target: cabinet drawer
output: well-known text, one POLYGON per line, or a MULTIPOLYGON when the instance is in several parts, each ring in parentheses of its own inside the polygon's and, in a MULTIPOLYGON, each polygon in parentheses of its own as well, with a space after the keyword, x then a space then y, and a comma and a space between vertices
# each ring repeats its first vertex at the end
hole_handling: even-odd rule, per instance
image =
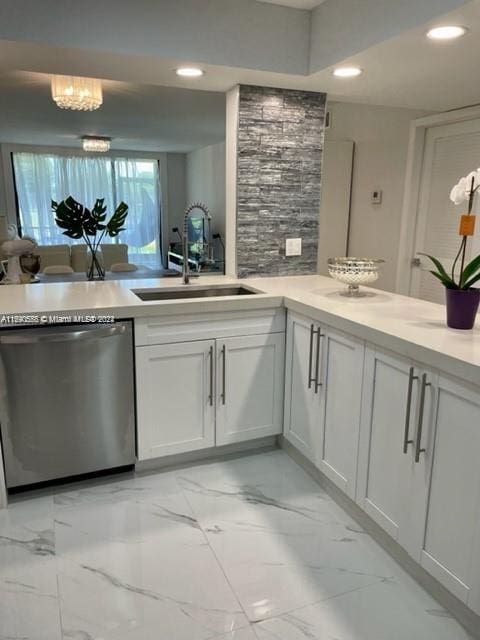
POLYGON ((241 335, 254 335, 281 332, 285 331, 285 310, 281 308, 273 309, 220 313, 197 313, 190 316, 183 315, 167 316, 157 316, 135 319, 135 346, 141 346, 159 344, 167 344, 205 339, 225 338, 241 335))

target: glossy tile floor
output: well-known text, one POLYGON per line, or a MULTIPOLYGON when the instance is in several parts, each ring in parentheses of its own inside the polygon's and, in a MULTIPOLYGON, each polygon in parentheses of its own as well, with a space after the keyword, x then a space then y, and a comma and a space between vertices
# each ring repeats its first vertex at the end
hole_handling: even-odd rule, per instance
POLYGON ((210 638, 221 640, 467 640, 468 634, 410 578, 284 452, 274 451, 223 462, 212 463, 160 474, 123 478, 15 501, 8 510, 0 511, 0 640, 202 640, 210 638))

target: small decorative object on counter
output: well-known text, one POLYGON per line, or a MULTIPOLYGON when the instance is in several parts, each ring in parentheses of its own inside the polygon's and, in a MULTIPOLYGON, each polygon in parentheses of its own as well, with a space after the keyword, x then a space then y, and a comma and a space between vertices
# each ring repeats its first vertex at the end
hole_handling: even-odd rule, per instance
POLYGON ((90 255, 87 261, 87 280, 103 280, 105 276, 105 270, 99 259, 98 252, 101 243, 105 236, 115 237, 125 229, 124 225, 128 212, 128 205, 122 201, 117 207, 110 220, 106 223, 106 206, 104 206, 104 198, 97 199, 93 208, 90 210, 70 196, 59 203, 52 200, 52 209, 55 214, 55 221, 60 228, 64 229, 63 234, 75 240, 83 239, 90 251, 90 255))
POLYGON ((343 283, 349 285, 347 289, 341 292, 341 295, 352 297, 361 297, 365 295, 359 288, 360 285, 367 285, 373 283, 378 279, 380 270, 385 261, 381 259, 374 259, 349 257, 328 258, 328 270, 331 277, 343 283))
POLYGON ((25 274, 22 269, 21 260, 26 256, 32 256, 37 246, 36 241, 31 238, 26 236, 21 239, 18 235, 16 225, 10 225, 8 229, 8 240, 4 241, 1 246, 1 250, 8 260, 6 275, 2 281, 2 284, 26 284, 32 281, 32 275, 29 273, 25 274))
POLYGON ((461 178, 458 184, 454 186, 450 194, 451 201, 456 205, 468 201, 468 213, 461 216, 459 234, 462 238, 458 252, 455 258, 450 272, 447 271, 439 260, 433 256, 427 254, 423 254, 431 260, 436 268, 430 272, 444 285, 446 292, 447 327, 470 331, 474 326, 480 302, 480 289, 473 287, 480 279, 480 254, 466 264, 468 238, 474 235, 476 216, 472 214, 475 197, 480 186, 480 168, 461 178))
POLYGON ((20 265, 22 269, 24 277, 26 276, 25 282, 39 282, 37 275, 40 269, 40 257, 34 252, 25 254, 20 257, 20 265))

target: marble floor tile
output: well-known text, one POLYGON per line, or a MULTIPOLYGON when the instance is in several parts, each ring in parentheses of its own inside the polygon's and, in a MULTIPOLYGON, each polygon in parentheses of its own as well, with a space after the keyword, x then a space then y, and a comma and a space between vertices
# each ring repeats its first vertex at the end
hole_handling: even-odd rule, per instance
POLYGON ((57 640, 61 638, 53 520, 53 499, 40 497, 19 502, 4 510, 0 510, 0 639, 57 640))
POLYGON ((253 627, 249 626, 231 632, 214 638, 214 640, 258 640, 258 637, 254 631, 253 627))
POLYGON ((200 465, 169 472, 101 480, 13 501, 8 510, 0 511, 0 640, 267 640, 272 637, 282 640, 405 640, 466 640, 467 635, 335 502, 283 452, 277 451, 200 465))
POLYGON ((64 637, 101 638, 111 640, 154 638, 158 629, 162 629, 162 636, 188 640, 208 638, 246 625, 247 620, 175 478, 165 475, 110 486, 72 494, 63 494, 61 500, 55 499, 55 536, 57 555, 58 579, 64 637), (108 501, 109 492, 113 499, 108 501))
POLYGON ((469 636, 451 616, 432 601, 430 603, 431 609, 424 608, 429 598, 418 597, 420 589, 406 589, 400 584, 391 582, 378 584, 302 608, 285 615, 267 620, 255 625, 255 632, 259 640, 344 640, 469 640, 469 636))
POLYGON ((241 459, 215 469, 197 468, 181 474, 179 480, 202 528, 250 620, 254 622, 375 583, 393 580, 398 573, 398 567, 309 477, 281 452, 273 452, 256 461, 254 457, 241 459))

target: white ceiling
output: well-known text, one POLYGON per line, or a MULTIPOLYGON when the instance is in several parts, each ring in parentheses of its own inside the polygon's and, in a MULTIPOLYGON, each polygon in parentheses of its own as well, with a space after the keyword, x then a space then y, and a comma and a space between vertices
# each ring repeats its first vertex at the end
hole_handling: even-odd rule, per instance
POLYGON ((330 93, 352 101, 443 111, 480 103, 480 85, 478 81, 480 53, 480 1, 468 3, 463 9, 448 14, 436 21, 405 32, 399 36, 365 50, 345 62, 362 67, 364 72, 359 78, 350 81, 334 78, 331 73, 332 69, 327 69, 315 75, 315 80, 330 93), (434 42, 425 37, 426 32, 430 27, 442 24, 458 24, 467 26, 469 30, 465 37, 449 42, 434 42))
MULTIPOLYGON (((43 72, 68 73, 119 80, 137 85, 162 85, 211 91, 224 92, 237 83, 256 84, 327 92, 331 99, 434 111, 442 111, 480 103, 480 84, 476 81, 480 56, 480 0, 476 0, 434 22, 420 26, 370 48, 341 62, 347 64, 357 64, 365 70, 362 76, 350 80, 334 78, 331 67, 309 76, 276 73, 217 65, 202 65, 206 72, 205 77, 195 80, 179 79, 173 71, 183 60, 82 50, 65 49, 28 43, 0 41, 0 65, 5 69, 19 69, 43 72), (466 37, 448 43, 434 43, 424 36, 429 25, 457 23, 466 25, 470 30, 466 37)), ((28 101, 22 108, 26 115, 30 107, 28 101)), ((214 118, 207 110, 205 116, 207 120, 214 118)), ((106 106, 110 99, 106 91, 106 106)), ((0 128, 5 129, 0 116, 0 128)), ((158 109, 166 105, 160 101, 158 109)), ((182 145, 188 143, 185 135, 182 145)), ((163 108, 164 119, 168 120, 163 108)))
POLYGON ((170 151, 185 152, 221 141, 225 138, 225 97, 223 93, 204 91, 194 91, 180 88, 133 84, 122 82, 104 81, 104 102, 101 108, 92 112, 84 112, 61 110, 52 101, 50 90, 50 77, 44 74, 21 72, 0 72, 0 141, 21 144, 37 144, 53 146, 80 146, 79 137, 83 135, 99 135, 112 137, 112 148, 145 151, 170 151))
POLYGON ((299 9, 303 9, 310 10, 317 6, 326 0, 258 0, 258 1, 271 4, 275 4, 294 8, 299 9))

